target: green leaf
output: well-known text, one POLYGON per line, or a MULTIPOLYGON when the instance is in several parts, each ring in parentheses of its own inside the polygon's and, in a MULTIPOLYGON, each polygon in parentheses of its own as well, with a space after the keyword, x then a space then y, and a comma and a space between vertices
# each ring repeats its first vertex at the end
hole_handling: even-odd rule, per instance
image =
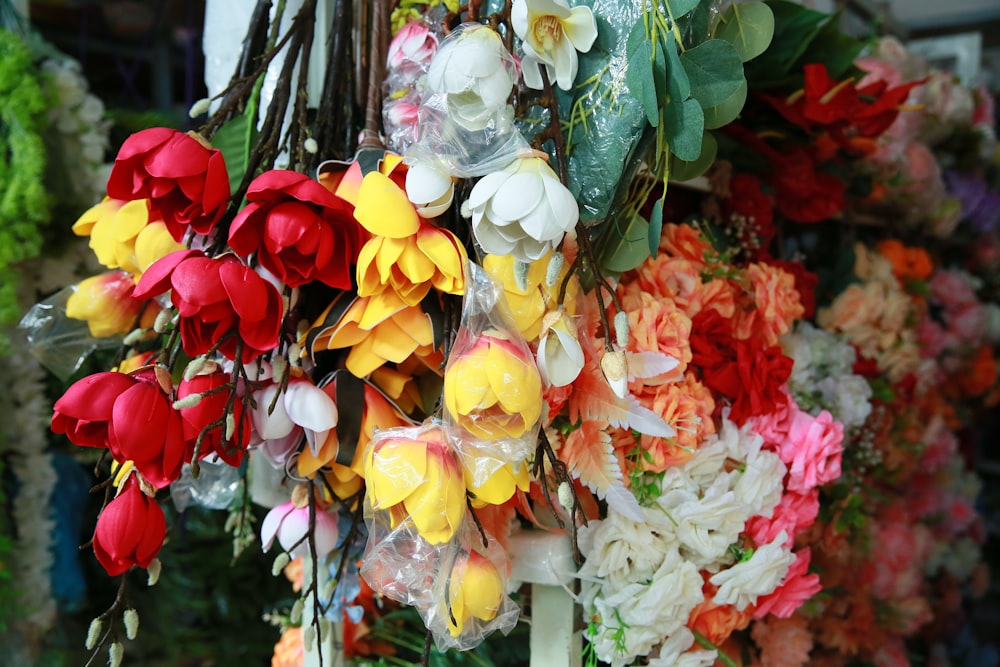
POLYGON ((705 109, 705 129, 716 129, 728 124, 737 118, 741 112, 746 102, 748 91, 748 86, 746 81, 744 80, 737 90, 728 99, 717 106, 705 109))
POLYGON ((746 77, 752 84, 753 89, 770 89, 788 82, 789 73, 826 23, 832 19, 830 15, 812 10, 787 0, 766 0, 773 13, 775 26, 774 34, 770 45, 764 53, 747 64, 746 77))
POLYGON ((680 104, 675 102, 667 105, 664 109, 664 133, 672 153, 680 159, 688 161, 696 160, 701 154, 701 146, 704 129, 704 113, 700 104, 694 99, 689 99, 680 104))
POLYGON ((774 34, 775 26, 774 13, 764 2, 752 2, 745 4, 732 4, 722 17, 716 28, 714 37, 726 40, 733 45, 743 62, 748 61, 762 54, 768 47, 774 34))
POLYGON ((691 85, 687 73, 682 64, 679 56, 677 44, 673 34, 668 34, 663 41, 662 45, 667 58, 668 91, 672 101, 681 102, 688 99, 691 94, 691 85))
MULTIPOLYGON (((659 108, 654 77, 652 45, 649 40, 643 40, 629 57, 626 74, 626 82, 630 91, 634 97, 640 101, 649 123, 655 127, 659 122, 659 108)), ((637 27, 642 28, 641 23, 637 27)))
POLYGON ((840 28, 839 14, 824 24, 815 36, 799 63, 810 62, 816 62, 825 64, 829 75, 832 79, 837 80, 850 76, 855 60, 865 46, 864 42, 844 33, 840 28))
POLYGON ((670 176, 673 181, 684 181, 693 179, 705 173, 714 162, 718 152, 718 144, 714 136, 710 132, 705 132, 702 138, 701 147, 701 154, 694 161, 683 161, 673 155, 670 164, 670 176))
POLYGON ((678 19, 682 16, 687 14, 696 8, 703 0, 664 0, 670 9, 670 12, 674 19, 678 19))
POLYGON ((663 223, 663 200, 658 198, 655 202, 652 209, 649 222, 647 236, 649 251, 652 258, 656 259, 663 223))
POLYGON ((679 57, 691 83, 691 95, 705 108, 717 106, 729 98, 744 81, 743 64, 735 49, 729 42, 719 39, 711 39, 682 53, 679 57))
POLYGON ((681 34, 682 42, 688 49, 705 41, 710 38, 711 34, 710 26, 712 14, 710 3, 700 3, 693 11, 677 21, 681 34))
POLYGON ((656 43, 652 45, 653 49, 652 76, 655 87, 655 94, 658 101, 663 99, 668 94, 669 80, 669 73, 667 67, 667 57, 665 54, 665 46, 663 40, 657 39, 656 43))
POLYGON ((255 123, 251 122, 247 115, 244 114, 231 119, 221 126, 214 136, 212 143, 214 147, 221 151, 225 162, 230 184, 230 192, 236 192, 245 174, 248 165, 249 149, 256 141, 257 132, 255 123))
POLYGON ((650 254, 648 243, 648 231, 649 223, 637 213, 633 213, 627 221, 618 220, 618 225, 611 226, 601 259, 601 267, 610 272, 619 273, 633 269, 640 265, 650 254))

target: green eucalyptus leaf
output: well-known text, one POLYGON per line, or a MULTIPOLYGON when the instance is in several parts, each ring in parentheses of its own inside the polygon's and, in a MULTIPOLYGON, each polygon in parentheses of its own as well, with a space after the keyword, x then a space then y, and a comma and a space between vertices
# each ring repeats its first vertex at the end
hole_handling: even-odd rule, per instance
POLYGON ((729 42, 719 39, 711 39, 682 53, 679 57, 688 76, 691 86, 691 95, 705 108, 717 106, 728 99, 738 88, 744 80, 743 63, 735 49, 729 42))
POLYGON ((221 151, 224 159, 230 183, 230 192, 236 192, 246 172, 250 150, 250 146, 256 143, 256 124, 251 121, 245 113, 231 119, 221 126, 214 136, 212 141, 213 147, 221 151))
POLYGON ((677 43, 672 34, 667 34, 663 40, 662 46, 667 58, 668 90, 671 100, 679 102, 686 100, 691 96, 691 85, 687 73, 680 60, 677 43))
POLYGON ((648 40, 642 42, 633 54, 629 57, 626 74, 626 82, 630 91, 634 97, 640 101, 649 123, 655 127, 659 122, 659 107, 654 76, 652 45, 648 40))
POLYGON ((843 32, 840 28, 839 14, 835 18, 824 23, 811 42, 799 63, 816 62, 825 64, 829 75, 832 79, 837 80, 850 76, 854 67, 854 62, 864 47, 865 43, 843 32))
POLYGON ((682 42, 686 48, 691 48, 710 38, 711 34, 711 20, 712 14, 711 3, 702 2, 692 11, 682 18, 678 18, 677 23, 681 33, 682 42))
POLYGON ((663 223, 663 200, 658 198, 653 205, 649 222, 647 236, 648 246, 651 257, 655 259, 658 253, 658 249, 663 223))
POLYGON ((716 129, 728 124, 735 120, 741 112, 746 102, 748 91, 748 86, 745 79, 734 93, 727 100, 716 106, 705 109, 705 129, 716 129))
POLYGON ((732 44, 744 63, 762 54, 768 47, 774 34, 775 26, 774 15, 771 9, 762 2, 753 2, 745 4, 732 4, 722 17, 716 27, 714 37, 725 40, 732 44))
POLYGON ((688 161, 696 160, 701 154, 701 145, 704 128, 704 113, 700 104, 694 99, 689 99, 681 103, 674 102, 665 106, 664 111, 664 125, 663 130, 671 151, 675 155, 680 159, 688 161))
POLYGON ((702 0, 664 0, 670 9, 670 12, 674 19, 678 19, 692 11, 700 4, 707 4, 702 2, 702 0))
POLYGON ((601 256, 601 266, 608 272, 619 273, 633 269, 640 265, 650 254, 648 242, 648 231, 649 223, 637 213, 633 213, 630 218, 624 221, 619 220, 617 228, 613 225, 609 231, 608 238, 601 256))
POLYGON ((799 60, 827 22, 831 21, 831 16, 805 7, 787 0, 767 0, 767 4, 773 12, 775 27, 771 43, 765 52, 747 64, 746 76, 754 90, 770 89, 788 84, 790 74, 799 60))
POLYGON ((655 93, 658 101, 663 99, 668 94, 669 78, 669 73, 667 67, 667 57, 665 51, 664 41, 658 38, 656 42, 651 44, 653 52, 652 72, 652 76, 655 87, 655 93))
POLYGON ((626 54, 630 59, 639 49, 643 44, 649 42, 649 32, 647 28, 646 19, 641 15, 631 29, 626 41, 626 54))
POLYGON ((676 155, 671 157, 670 166, 671 181, 687 181, 698 177, 705 173, 714 162, 718 152, 718 144, 713 134, 706 132, 702 135, 701 148, 701 154, 693 161, 680 160, 676 155))

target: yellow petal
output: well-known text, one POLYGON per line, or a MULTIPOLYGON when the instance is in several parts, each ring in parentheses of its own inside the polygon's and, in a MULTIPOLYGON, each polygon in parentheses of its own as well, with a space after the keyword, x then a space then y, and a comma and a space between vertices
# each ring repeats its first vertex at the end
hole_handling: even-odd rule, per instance
POLYGON ((355 214, 355 219, 371 233, 392 238, 399 238, 415 234, 420 227, 420 219, 413 206, 402 189, 388 177, 378 172, 371 172, 366 174, 361 184, 355 214))
POLYGON ((418 489, 423 486, 428 477, 428 456, 426 443, 405 438, 388 438, 376 444, 365 466, 365 477, 370 495, 371 506, 375 509, 384 509, 405 501, 418 489))

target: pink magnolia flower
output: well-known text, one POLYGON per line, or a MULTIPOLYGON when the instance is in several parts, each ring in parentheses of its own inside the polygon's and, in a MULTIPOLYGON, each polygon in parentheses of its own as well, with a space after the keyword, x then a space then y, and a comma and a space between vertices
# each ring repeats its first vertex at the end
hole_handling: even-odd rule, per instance
POLYGON ((439 42, 437 37, 425 23, 410 21, 395 35, 388 48, 386 65, 390 69, 396 70, 408 65, 425 69, 438 49, 439 42))
POLYGON ((252 412, 254 431, 254 446, 260 445, 264 454, 274 466, 281 466, 295 449, 304 435, 314 456, 325 442, 329 433, 338 424, 338 409, 332 398, 308 379, 299 377, 291 379, 282 395, 275 402, 275 394, 281 389, 277 383, 271 383, 253 393, 257 407, 252 412))
MULTIPOLYGON (((294 559, 309 553, 308 536, 310 523, 308 501, 308 495, 298 493, 300 497, 272 508, 265 517, 261 526, 261 541, 263 550, 267 553, 276 539, 284 550, 294 559)), ((316 558, 323 558, 336 548, 339 537, 339 531, 336 516, 317 506, 315 510, 315 528, 314 535, 316 558)))

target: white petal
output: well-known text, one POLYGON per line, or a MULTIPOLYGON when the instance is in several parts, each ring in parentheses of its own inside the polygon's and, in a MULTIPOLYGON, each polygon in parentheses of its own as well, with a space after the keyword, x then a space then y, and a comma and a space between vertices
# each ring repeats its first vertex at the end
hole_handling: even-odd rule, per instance
POLYGON ((271 509, 265 517, 261 525, 261 542, 263 551, 267 552, 270 548, 277 534, 283 520, 288 513, 294 509, 294 505, 290 502, 287 502, 271 509))
POLYGON ((525 235, 540 241, 550 241, 559 238, 564 234, 564 230, 560 227, 557 219, 547 202, 539 206, 521 219, 520 223, 525 235))
POLYGON ((546 198, 560 226, 564 231, 568 231, 574 227, 579 219, 579 206, 575 197, 557 178, 544 180, 546 191, 546 198))
POLYGON ((504 170, 488 174, 479 180, 474 186, 469 196, 468 204, 473 210, 485 205, 488 201, 499 189, 511 175, 508 171, 504 170))
POLYGON ((443 202, 431 203, 430 205, 426 206, 417 207, 417 214, 426 219, 434 218, 445 212, 450 206, 452 202, 452 197, 447 197, 443 202))
POLYGON ((284 403, 289 416, 295 423, 308 430, 317 431, 328 430, 336 426, 338 419, 337 407, 332 398, 323 391, 308 381, 289 382, 286 392, 284 403))
POLYGON ((526 262, 532 262, 540 259, 555 246, 549 242, 540 242, 529 237, 524 237, 517 245, 515 250, 510 251, 516 258, 526 262))
POLYGON ((529 28, 528 5, 527 0, 514 0, 511 8, 510 17, 511 25, 514 30, 516 35, 522 40, 524 40, 529 28))
POLYGON ((553 327, 553 331, 557 334, 559 340, 569 362, 582 368, 585 363, 585 360, 581 345, 578 339, 568 332, 562 330, 557 327, 553 327))
MULTIPOLYGON (((550 384, 560 387, 570 384, 579 376, 584 364, 583 352, 579 342, 568 333, 555 329, 551 329, 546 336, 545 346, 547 361, 548 377, 550 384)), ((539 352, 543 346, 540 342, 539 352)))
POLYGON ((291 420, 286 412, 283 400, 279 400, 270 414, 268 412, 275 395, 280 388, 278 384, 273 384, 253 393, 257 408, 253 410, 252 417, 255 431, 262 440, 271 440, 286 437, 295 427, 295 423, 291 420))
POLYGON ((486 253, 501 255, 510 254, 516 246, 516 244, 508 240, 498 233, 497 227, 488 220, 481 217, 477 224, 477 217, 473 216, 473 231, 477 241, 486 253))
POLYGON ((308 549, 308 542, 301 539, 307 534, 309 527, 308 509, 304 508, 291 510, 282 522, 278 531, 277 538, 284 550, 289 552, 294 558, 303 553, 303 548, 308 549))
POLYGON ((522 61, 521 70, 524 83, 526 87, 535 90, 542 90, 544 87, 539 67, 543 66, 538 58, 530 57, 526 54, 522 61))
POLYGON ((449 175, 424 163, 418 163, 409 167, 406 175, 405 188, 409 201, 416 205, 424 205, 438 200, 453 192, 453 183, 449 175))
POLYGON ((517 173, 509 178, 491 201, 492 217, 513 221, 518 220, 529 213, 539 205, 545 193, 545 188, 537 175, 530 173, 517 173))
POLYGON ((508 70, 503 66, 502 62, 498 61, 493 71, 487 76, 479 79, 475 89, 486 107, 492 110, 500 110, 505 106, 509 97, 515 81, 508 70))
POLYGON ((596 22, 593 12, 589 7, 579 6, 572 9, 569 17, 563 20, 562 25, 565 35, 577 51, 584 53, 588 52, 592 46, 598 34, 596 22))
POLYGON ((325 511, 316 511, 315 545, 317 557, 322 558, 331 552, 336 548, 339 537, 338 523, 335 515, 325 511))
POLYGON ((534 17, 548 15, 552 15, 562 19, 568 18, 571 12, 567 0, 530 0, 529 12, 534 17))
POLYGON ((578 64, 578 59, 576 51, 573 46, 569 41, 564 39, 559 42, 551 52, 556 81, 560 88, 567 91, 571 89, 577 72, 578 64))

